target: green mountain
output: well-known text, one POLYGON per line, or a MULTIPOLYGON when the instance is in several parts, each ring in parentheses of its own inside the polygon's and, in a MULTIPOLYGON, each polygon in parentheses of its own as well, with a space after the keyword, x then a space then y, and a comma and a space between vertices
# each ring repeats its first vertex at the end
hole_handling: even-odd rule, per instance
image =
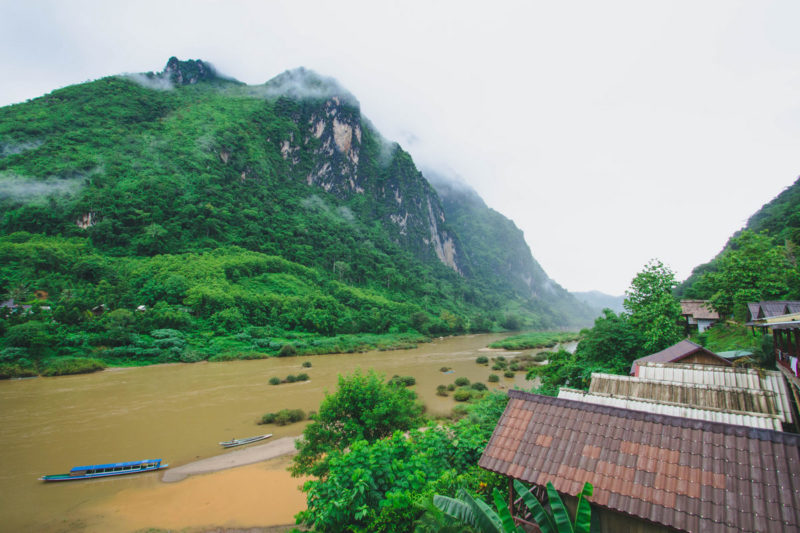
POLYGON ((695 268, 689 278, 676 289, 677 296, 685 298, 717 299, 723 307, 738 307, 737 315, 743 315, 742 304, 746 301, 800 298, 800 272, 798 268, 797 251, 800 244, 800 177, 795 182, 749 218, 746 225, 731 237, 721 252, 712 260, 695 268))
POLYGON ((533 256, 521 230, 509 219, 487 206, 477 192, 458 179, 448 179, 434 171, 426 171, 425 175, 435 187, 442 202, 446 218, 463 243, 466 254, 476 278, 484 280, 494 293, 502 294, 511 301, 518 301, 535 316, 533 327, 544 328, 559 324, 589 324, 599 312, 595 312, 547 276, 545 272, 533 256))
POLYGON ((501 324, 553 328, 584 324, 588 313, 540 270, 514 225, 485 217, 485 225, 466 225, 454 207, 449 215, 437 193, 400 146, 384 139, 362 115, 357 100, 334 80, 303 69, 285 72, 263 85, 249 86, 219 75, 208 62, 171 58, 163 72, 115 76, 61 89, 25 103, 0 108, 0 293, 7 298, 0 321, 4 337, 0 362, 35 364, 56 357, 91 353, 108 360, 131 362, 202 359, 227 352, 240 357, 275 353, 291 341, 292 349, 310 352, 353 348, 349 340, 325 341, 333 335, 379 334, 439 334, 489 330, 501 324), (497 242, 507 242, 523 271, 492 269, 492 252, 501 253, 497 242))

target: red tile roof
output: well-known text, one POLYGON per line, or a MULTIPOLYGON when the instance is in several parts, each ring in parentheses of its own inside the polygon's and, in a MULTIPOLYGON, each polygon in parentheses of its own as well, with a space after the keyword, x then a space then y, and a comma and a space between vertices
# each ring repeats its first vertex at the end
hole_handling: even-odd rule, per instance
POLYGON ((587 480, 594 485, 594 494, 590 499, 594 504, 648 521, 691 532, 770 531, 800 531, 800 435, 649 413, 537 395, 514 390, 509 392, 510 400, 479 462, 482 468, 541 486, 550 480, 560 493, 576 495, 587 480))
POLYGON ((637 366, 643 362, 655 362, 670 363, 677 362, 690 356, 701 352, 719 361, 719 364, 723 366, 731 366, 731 362, 697 344, 688 340, 683 340, 661 351, 638 359, 633 362, 630 373, 635 375, 637 366))

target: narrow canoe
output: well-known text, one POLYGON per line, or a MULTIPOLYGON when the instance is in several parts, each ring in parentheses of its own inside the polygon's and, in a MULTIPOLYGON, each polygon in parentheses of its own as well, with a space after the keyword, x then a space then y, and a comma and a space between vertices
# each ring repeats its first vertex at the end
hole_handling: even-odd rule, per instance
POLYGON ((263 435, 246 438, 238 439, 233 439, 229 441, 220 442, 219 444, 224 447, 227 448, 248 444, 266 439, 272 436, 272 434, 263 435))
POLYGON ((81 466, 77 466, 71 469, 69 474, 47 475, 38 478, 42 481, 63 481, 87 479, 131 474, 147 472, 168 468, 168 464, 162 464, 162 459, 148 459, 137 461, 81 466))

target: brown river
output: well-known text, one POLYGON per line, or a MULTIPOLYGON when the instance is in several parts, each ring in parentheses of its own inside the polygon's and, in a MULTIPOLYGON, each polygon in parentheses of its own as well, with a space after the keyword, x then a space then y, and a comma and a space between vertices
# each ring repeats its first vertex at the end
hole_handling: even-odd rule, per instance
POLYGON ((0 532, 127 532, 157 528, 165 530, 195 531, 219 527, 240 528, 294 523, 293 515, 305 507, 304 495, 297 489, 303 481, 287 475, 288 456, 215 473, 192 476, 177 483, 162 483, 162 472, 65 483, 43 483, 37 478, 45 474, 67 473, 72 466, 160 458, 174 467, 223 453, 218 441, 273 432, 273 439, 301 434, 304 424, 259 426, 255 422, 265 413, 296 407, 308 412, 317 409, 326 391, 335 392, 338 374, 347 374, 358 368, 373 369, 389 377, 395 374, 415 376, 417 383, 414 387, 430 413, 446 414, 456 402, 436 395, 436 385, 452 383, 459 376, 486 383, 489 373, 501 375, 500 383, 488 386, 531 388, 521 372, 511 379, 474 362, 488 344, 504 335, 474 335, 437 340, 413 350, 374 352, 217 363, 180 364, 114 369, 87 375, 0 381, 0 433, 3 445, 0 461, 0 532), (310 381, 271 386, 267 380, 303 372, 310 375, 310 381), (452 367, 453 374, 440 373, 442 366, 452 367), (301 368, 303 361, 311 361, 312 368, 301 368))

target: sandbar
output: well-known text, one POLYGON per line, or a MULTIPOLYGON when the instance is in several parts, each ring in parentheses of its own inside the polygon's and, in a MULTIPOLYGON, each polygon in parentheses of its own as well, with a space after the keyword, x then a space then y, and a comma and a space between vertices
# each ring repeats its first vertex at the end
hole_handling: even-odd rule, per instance
POLYGON ((193 462, 177 467, 167 469, 162 478, 162 482, 175 482, 180 481, 191 475, 210 473, 268 460, 296 452, 295 442, 300 436, 280 438, 265 444, 253 446, 193 462))

